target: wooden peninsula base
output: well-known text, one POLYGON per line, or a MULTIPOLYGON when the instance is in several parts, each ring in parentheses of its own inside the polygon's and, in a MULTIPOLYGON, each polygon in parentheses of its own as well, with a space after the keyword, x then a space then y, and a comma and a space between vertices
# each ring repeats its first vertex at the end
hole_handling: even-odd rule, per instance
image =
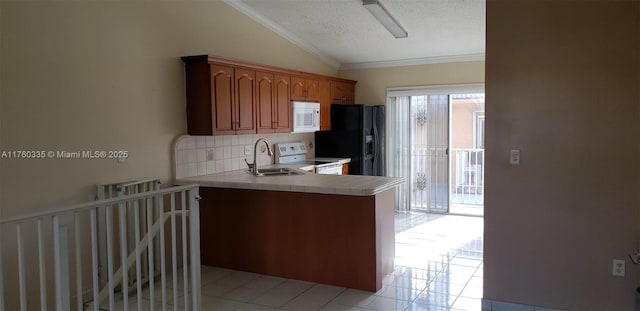
POLYGON ((359 196, 297 192, 234 189, 202 187, 200 191, 201 243, 201 263, 206 265, 364 290, 376 291, 382 288, 382 278, 393 270, 395 251, 394 212, 394 188, 389 189, 375 195, 359 196))

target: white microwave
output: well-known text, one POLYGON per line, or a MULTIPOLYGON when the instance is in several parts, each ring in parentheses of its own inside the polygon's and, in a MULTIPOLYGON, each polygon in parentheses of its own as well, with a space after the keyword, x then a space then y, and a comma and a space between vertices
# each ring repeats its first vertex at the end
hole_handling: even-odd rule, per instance
POLYGON ((305 102, 293 101, 292 104, 293 128, 293 133, 314 132, 320 130, 320 104, 316 102, 305 102))

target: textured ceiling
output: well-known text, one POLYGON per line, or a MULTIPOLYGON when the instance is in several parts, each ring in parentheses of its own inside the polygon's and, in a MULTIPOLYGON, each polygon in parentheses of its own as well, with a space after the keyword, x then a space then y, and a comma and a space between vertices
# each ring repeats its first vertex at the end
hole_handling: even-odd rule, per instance
POLYGON ((362 4, 362 0, 225 0, 231 5, 300 46, 315 54, 330 64, 344 68, 359 68, 484 59, 485 35, 485 0, 379 0, 409 33, 408 38, 396 39, 376 20, 362 4))

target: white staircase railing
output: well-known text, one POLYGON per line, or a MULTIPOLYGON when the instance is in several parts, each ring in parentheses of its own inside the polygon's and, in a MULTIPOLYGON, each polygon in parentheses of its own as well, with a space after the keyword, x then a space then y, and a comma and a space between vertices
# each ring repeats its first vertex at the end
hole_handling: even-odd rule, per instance
POLYGON ((197 185, 187 185, 102 200, 50 211, 0 220, 0 310, 24 310, 31 309, 52 310, 85 310, 89 301, 92 310, 154 309, 156 303, 161 304, 163 310, 170 306, 174 309, 200 310, 200 227, 197 185), (101 290, 98 277, 98 213, 99 208, 105 208, 107 248, 107 286, 101 290), (133 233, 128 233, 125 217, 129 211, 137 218, 144 209, 147 220, 145 229, 136 225, 133 233), (141 253, 145 253, 149 274, 148 284, 141 282, 142 266, 141 253), (160 269, 154 269, 154 243, 160 247, 160 269), (159 270, 160 296, 156 301, 156 284, 154 272, 159 270), (130 234, 134 235, 135 246, 133 254, 127 251, 130 234), (129 270, 135 266, 136 272, 131 283, 129 270), (53 278, 48 280, 48 270, 53 264, 53 278), (101 302, 108 298, 108 305, 102 306, 101 302), (129 302, 129 295, 136 297, 134 301, 129 302), (169 288, 172 295, 171 299, 166 295, 169 288), (134 284, 135 288, 129 291, 129 284, 134 284), (170 284, 167 270, 171 273, 170 284))
MULTIPOLYGON (((96 200, 100 200, 152 191, 160 189, 160 179, 156 178, 144 178, 135 180, 115 183, 98 184, 96 188, 96 200)), ((98 266, 99 286, 103 287, 107 286, 107 265, 108 261, 107 254, 107 235, 106 209, 101 207, 98 211, 98 266)), ((141 277, 134 277, 135 270, 130 272, 131 276, 130 280, 149 280, 149 271, 145 254, 142 254, 142 270, 141 277)), ((133 213, 126 213, 125 220, 127 232, 135 232, 135 221, 133 213)), ((154 256, 155 260, 154 265, 156 268, 160 266, 159 257, 159 242, 157 239, 154 246, 155 252, 154 256)), ((128 248, 127 252, 131 253, 135 244, 135 236, 129 233, 128 242, 128 248)), ((146 210, 142 209, 139 218, 139 225, 146 228, 146 210)), ((158 271, 152 271, 157 275, 158 271)), ((124 209, 130 210, 128 207, 124 209)))

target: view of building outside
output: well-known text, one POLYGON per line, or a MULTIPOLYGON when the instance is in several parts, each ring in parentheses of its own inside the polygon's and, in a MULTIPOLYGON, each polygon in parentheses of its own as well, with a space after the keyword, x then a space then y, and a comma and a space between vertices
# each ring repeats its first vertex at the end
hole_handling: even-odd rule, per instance
POLYGON ((462 94, 451 96, 451 150, 450 154, 451 172, 451 200, 450 213, 456 213, 482 215, 483 211, 484 193, 483 189, 484 183, 484 145, 485 109, 484 94, 462 94))
POLYGON ((484 145, 484 127, 485 121, 484 94, 458 94, 448 95, 411 96, 411 142, 411 201, 414 209, 420 209, 436 212, 446 212, 479 215, 483 215, 484 145))

